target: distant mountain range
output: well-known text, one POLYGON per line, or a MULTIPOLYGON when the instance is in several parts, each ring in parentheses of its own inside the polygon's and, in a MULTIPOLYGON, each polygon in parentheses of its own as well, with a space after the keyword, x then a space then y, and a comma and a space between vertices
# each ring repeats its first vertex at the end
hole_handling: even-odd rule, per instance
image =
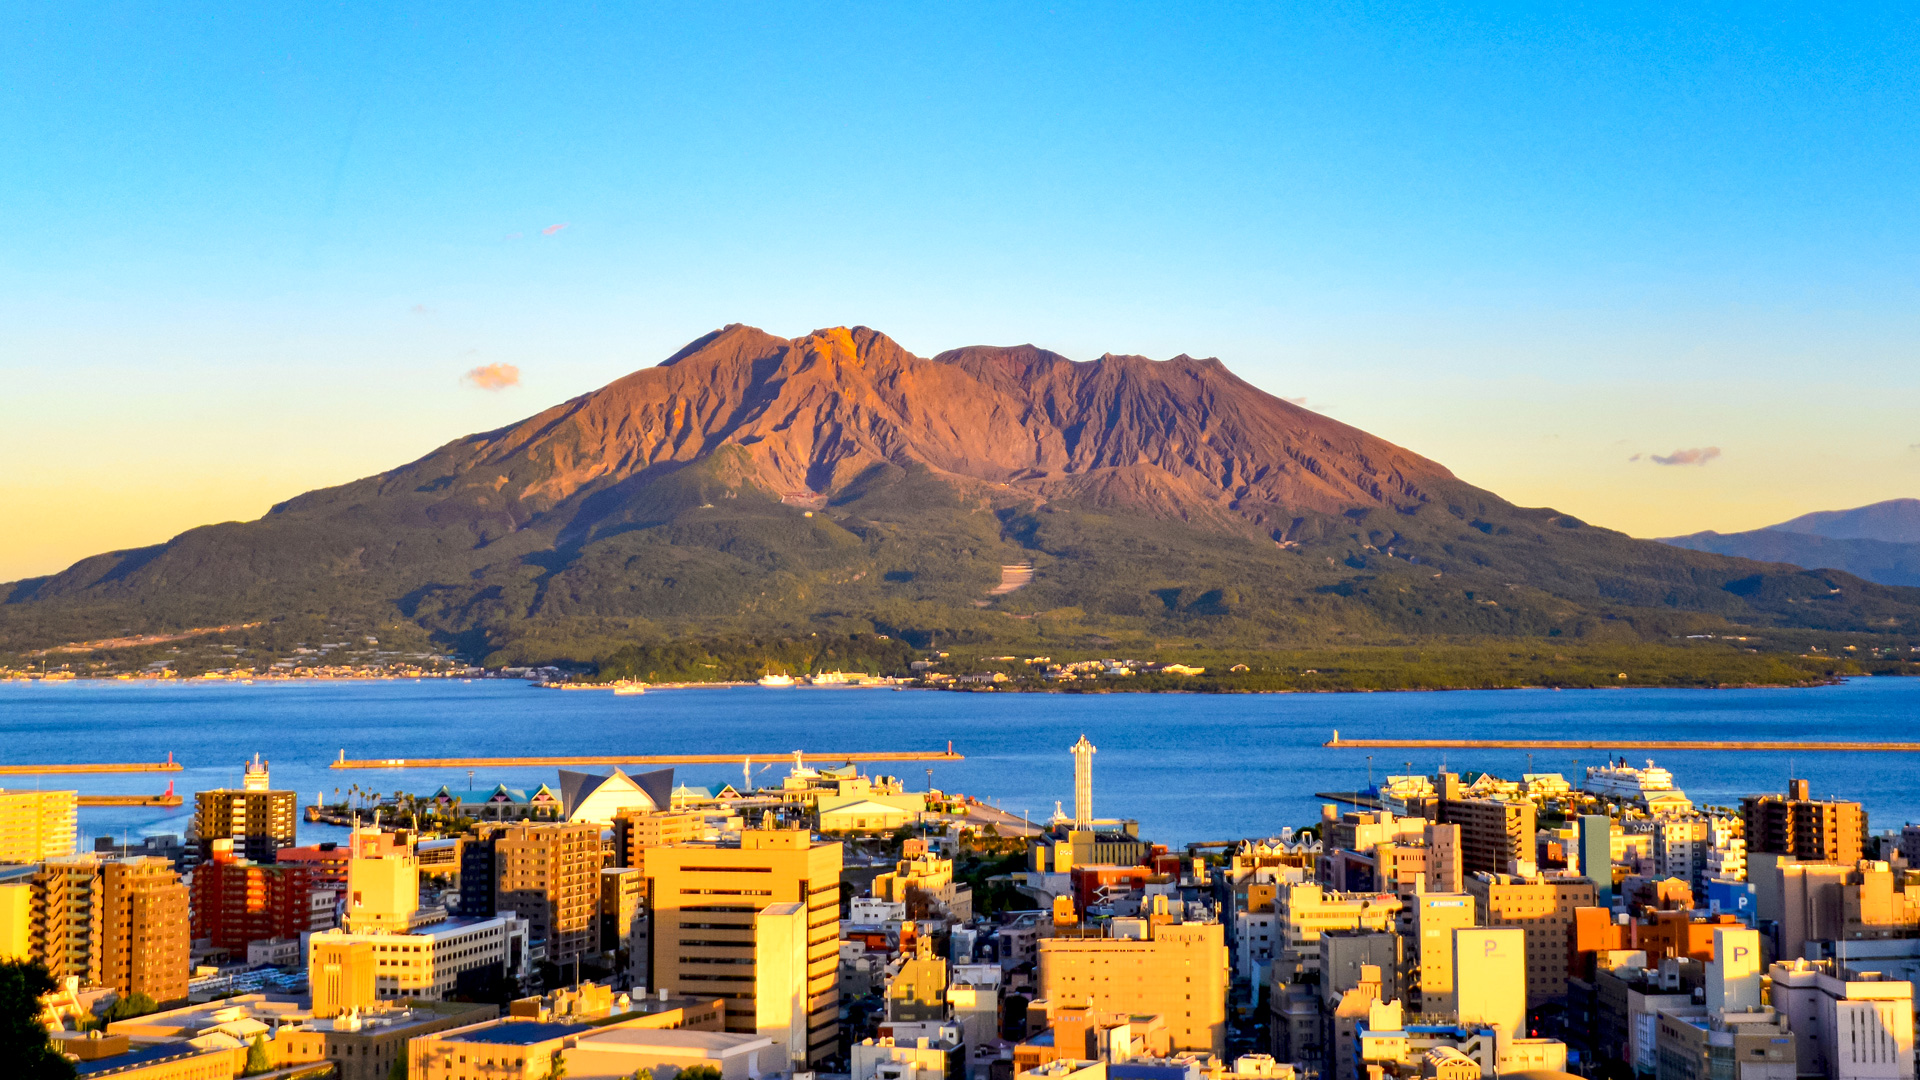
POLYGON ((1268 646, 1497 636, 1646 639, 1723 627, 1797 627, 1870 632, 1920 632, 1920 594, 1826 571, 1800 571, 1634 539, 1549 509, 1524 509, 1458 479, 1439 463, 1251 387, 1214 359, 1107 356, 1081 363, 1032 346, 964 348, 921 359, 870 328, 831 328, 790 340, 735 324, 700 338, 663 362, 499 430, 463 437, 392 471, 288 500, 257 521, 199 527, 160 545, 93 556, 56 575, 0 586, 0 649, 301 616, 356 634, 403 622, 474 658, 594 657, 630 641, 707 634, 881 633, 915 642, 1175 642, 1268 646))
POLYGON ((1885 585, 1920 587, 1920 499, 1902 498, 1848 510, 1815 512, 1757 530, 1728 534, 1710 531, 1663 539, 1663 543, 1694 550, 1809 568, 1833 568, 1885 585))

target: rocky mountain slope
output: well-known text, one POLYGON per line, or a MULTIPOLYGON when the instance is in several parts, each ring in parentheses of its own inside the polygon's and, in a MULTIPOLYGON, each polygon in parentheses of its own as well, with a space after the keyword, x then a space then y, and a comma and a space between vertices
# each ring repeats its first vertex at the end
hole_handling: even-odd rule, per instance
POLYGON ((288 500, 257 521, 196 528, 160 546, 94 556, 55 576, 0 586, 0 647, 309 614, 345 628, 411 622, 472 655, 587 655, 638 636, 867 630, 921 640, 1174 640, 1266 644, 1479 635, 1660 636, 1705 626, 1795 626, 1875 632, 1920 629, 1920 593, 1638 541, 1549 510, 1519 508, 1456 478, 1436 462, 1257 390, 1211 359, 1111 356, 1083 364, 1033 347, 969 347, 922 359, 869 328, 835 328, 788 340, 735 324, 697 340, 667 360, 503 429, 462 438, 396 470, 288 500), (1031 564, 1031 584, 996 593, 1003 566, 1031 564))

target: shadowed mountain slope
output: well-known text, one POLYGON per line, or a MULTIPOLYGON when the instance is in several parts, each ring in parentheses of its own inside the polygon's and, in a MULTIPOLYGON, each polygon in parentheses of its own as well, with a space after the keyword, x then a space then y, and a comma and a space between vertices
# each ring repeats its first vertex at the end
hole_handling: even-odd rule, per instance
POLYGON ((1885 585, 1920 586, 1920 499, 1895 499, 1848 510, 1810 513, 1779 524, 1741 533, 1723 534, 1711 531, 1663 539, 1664 543, 1689 549, 1808 568, 1831 568, 1885 585))
POLYGON ((695 341, 667 360, 502 429, 461 438, 401 468, 283 502, 259 521, 196 528, 160 546, 91 557, 56 575, 0 587, 0 647, 307 613, 351 626, 412 622, 473 655, 587 654, 640 634, 871 630, 919 640, 1107 640, 1164 638, 1249 644, 1458 635, 1660 636, 1702 626, 1789 626, 1874 631, 1920 628, 1920 593, 1687 551, 1597 528, 1550 510, 1517 508, 1421 456, 1255 389, 1212 359, 1112 356, 1079 363, 1031 346, 963 348, 924 360, 869 328, 835 328, 788 340, 735 324, 695 341), (1029 587, 992 596, 1001 565, 1032 562, 1029 587))

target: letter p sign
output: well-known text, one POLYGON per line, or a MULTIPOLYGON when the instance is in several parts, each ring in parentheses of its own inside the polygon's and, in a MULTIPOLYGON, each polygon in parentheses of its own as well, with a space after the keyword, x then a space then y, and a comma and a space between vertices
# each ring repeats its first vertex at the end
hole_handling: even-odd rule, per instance
POLYGON ((1491 958, 1498 955, 1498 943, 1497 939, 1489 937, 1483 941, 1483 958, 1491 958))

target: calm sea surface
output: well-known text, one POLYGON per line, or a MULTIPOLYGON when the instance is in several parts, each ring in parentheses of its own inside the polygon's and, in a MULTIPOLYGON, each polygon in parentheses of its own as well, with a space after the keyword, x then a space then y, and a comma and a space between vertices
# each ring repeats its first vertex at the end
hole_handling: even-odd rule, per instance
MULTIPOLYGON (((1920 679, 1879 678, 1822 688, 1715 691, 1628 690, 1266 695, 980 694, 854 689, 689 689, 620 697, 603 692, 554 692, 506 680, 163 685, 132 683, 0 684, 0 763, 61 763, 176 759, 187 767, 179 774, 7 777, 8 786, 76 787, 84 793, 158 792, 172 779, 181 792, 239 783, 241 762, 257 753, 271 761, 274 786, 296 788, 305 803, 355 784, 387 792, 467 786, 465 770, 334 771, 326 766, 344 750, 348 758, 685 753, 784 755, 792 751, 935 750, 951 741, 966 761, 934 766, 933 784, 1042 817, 1073 796, 1069 745, 1084 732, 1095 745, 1095 809, 1099 815, 1136 817, 1149 838, 1171 844, 1264 835, 1317 820, 1317 791, 1364 788, 1369 766, 1365 751, 1321 747, 1336 727, 1345 737, 1606 737, 1639 765, 1634 739, 1920 740, 1920 679)), ((1692 752, 1659 756, 1694 801, 1727 805, 1746 793, 1782 790, 1790 770, 1811 780, 1815 793, 1862 800, 1876 831, 1920 819, 1920 755, 1828 752, 1784 753, 1692 752)), ((81 811, 83 837, 185 831, 185 812, 112 808, 81 811)), ((1516 778, 1530 763, 1521 751, 1451 751, 1446 765, 1516 778)), ((1381 750, 1373 752, 1372 773, 1433 772, 1443 761, 1439 752, 1381 750)), ((1601 751, 1536 753, 1531 768, 1573 774, 1605 755, 1601 751)), ((553 770, 499 769, 474 776, 476 785, 554 782, 553 770)), ((741 779, 734 765, 682 767, 680 782, 714 787, 741 779)), ((928 782, 922 765, 871 766, 900 774, 914 790, 928 782)), ((336 838, 340 830, 302 824, 302 841, 336 838)), ((784 773, 785 761, 755 772, 763 783, 784 773)))

